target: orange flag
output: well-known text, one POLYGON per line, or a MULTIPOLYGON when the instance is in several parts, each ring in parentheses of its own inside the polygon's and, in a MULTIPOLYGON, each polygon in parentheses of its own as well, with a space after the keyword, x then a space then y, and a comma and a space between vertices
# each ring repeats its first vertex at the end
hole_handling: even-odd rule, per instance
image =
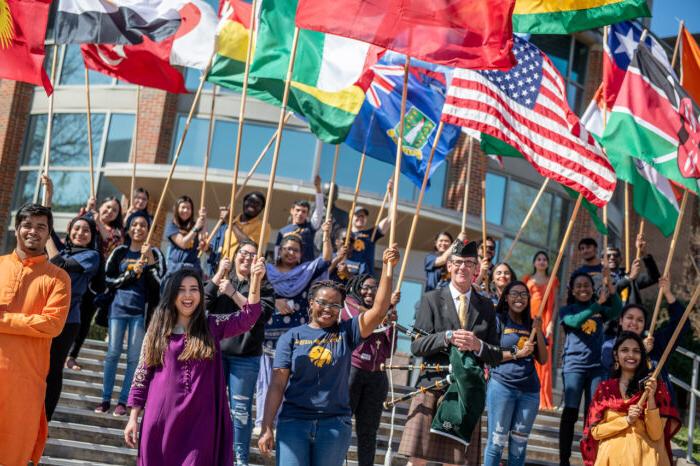
POLYGON ((693 37, 684 26, 682 34, 682 49, 681 64, 682 68, 681 79, 681 84, 695 101, 696 103, 700 103, 700 47, 693 37))

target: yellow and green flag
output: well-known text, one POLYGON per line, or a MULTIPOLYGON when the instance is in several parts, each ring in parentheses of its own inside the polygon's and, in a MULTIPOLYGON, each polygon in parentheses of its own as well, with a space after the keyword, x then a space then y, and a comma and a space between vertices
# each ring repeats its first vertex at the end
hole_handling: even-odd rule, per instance
MULTIPOLYGON (((312 132, 325 143, 338 144, 344 141, 351 126, 364 101, 366 85, 359 83, 365 79, 371 62, 368 58, 371 45, 355 40, 314 31, 300 30, 288 104, 289 109, 307 121, 312 132)), ((286 74, 289 63, 295 26, 294 22, 297 0, 262 0, 258 17, 255 50, 248 81, 248 92, 252 97, 276 105, 281 105, 286 74)), ((222 86, 237 90, 242 90, 246 50, 250 34, 249 19, 250 9, 243 0, 226 0, 222 12, 222 19, 218 27, 217 52, 208 80, 222 86)))
POLYGON ((651 16, 646 0, 516 0, 515 7, 512 18, 514 31, 521 33, 544 34, 567 34, 579 31, 596 28, 639 17, 647 17, 651 16))

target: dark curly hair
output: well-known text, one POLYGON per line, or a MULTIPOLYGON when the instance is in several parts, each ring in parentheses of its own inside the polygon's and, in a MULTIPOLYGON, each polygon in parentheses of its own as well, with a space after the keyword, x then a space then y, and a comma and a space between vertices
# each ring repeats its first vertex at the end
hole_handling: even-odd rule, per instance
POLYGON ((587 278, 590 282, 593 289, 593 294, 591 298, 592 300, 596 300, 595 285, 593 278, 586 272, 580 271, 573 273, 570 278, 568 285, 567 294, 567 305, 573 304, 577 302, 577 301, 573 295, 573 286, 576 279, 583 276, 587 278))
POLYGON ((344 301, 347 293, 346 287, 342 284, 338 282, 331 280, 321 280, 313 283, 309 288, 308 297, 310 301, 315 298, 319 290, 323 288, 327 288, 337 291, 341 296, 341 302, 344 301))
POLYGON ((363 299, 361 292, 362 286, 366 280, 375 278, 370 274, 360 274, 354 276, 349 280, 345 286, 347 295, 351 297, 361 303, 362 303, 363 299))
MULTIPOLYGON (((628 340, 634 340, 638 345, 640 349, 640 362, 631 381, 630 381, 625 394, 630 397, 642 390, 641 384, 649 374, 649 368, 647 362, 647 353, 641 337, 635 333, 626 331, 625 332, 621 332, 615 342, 613 349, 613 356, 616 354, 622 343, 628 340)), ((613 367, 611 374, 611 378, 620 378, 621 374, 621 369, 618 364, 617 368, 613 367)))
MULTIPOLYGON (((516 280, 514 280, 506 285, 495 308, 496 315, 497 315, 501 322, 506 323, 509 310, 507 299, 508 294, 512 288, 518 285, 523 286, 529 295, 529 290, 524 282, 516 280)), ((530 307, 530 297, 528 297, 528 304, 522 312, 522 316, 523 325, 527 327, 532 327, 532 321, 530 307)))

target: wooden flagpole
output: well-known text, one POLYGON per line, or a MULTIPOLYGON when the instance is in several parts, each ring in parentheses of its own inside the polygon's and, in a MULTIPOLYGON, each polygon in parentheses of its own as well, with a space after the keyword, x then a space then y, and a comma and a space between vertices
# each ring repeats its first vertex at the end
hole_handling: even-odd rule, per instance
POLYGON ((88 144, 89 166, 90 192, 90 198, 95 198, 94 160, 93 155, 92 133, 91 118, 91 106, 90 91, 89 72, 86 65, 84 72, 86 101, 87 121, 87 134, 88 144))
POLYGON ((502 262, 507 262, 511 256, 518 241, 536 208, 551 178, 545 178, 542 184, 525 217, 522 222, 520 227, 505 256, 502 262))
POLYGON ((374 241, 376 237, 376 233, 384 211, 387 203, 388 201, 389 195, 388 191, 386 191, 384 196, 378 212, 377 218, 376 218, 371 237, 371 240, 374 241))
MULTIPOLYGON (((638 235, 643 236, 644 232, 645 222, 644 218, 642 217, 640 221, 639 229, 638 231, 638 235)), ((637 247, 636 250, 636 254, 635 258, 640 260, 641 254, 641 248, 637 247)))
MULTIPOLYGON (((663 277, 668 277, 670 272, 671 265, 682 223, 685 211, 689 193, 688 189, 684 189, 684 191, 680 207, 678 216, 674 230, 662 276, 663 277)), ((659 289, 649 329, 648 335, 653 336, 657 321, 661 302, 663 295, 662 289, 659 286, 659 289)))
MULTIPOLYGON (((486 259, 487 255, 487 244, 486 213, 485 196, 486 188, 486 184, 485 173, 484 177, 481 182, 481 209, 482 243, 482 259, 486 259)), ((484 288, 488 294, 489 286, 489 279, 488 274, 484 277, 482 277, 484 288)), ((479 266, 481 265, 479 262, 479 266)))
MULTIPOLYGON (((340 148, 339 144, 335 146, 335 149, 332 168, 332 173, 330 182, 329 187, 329 196, 326 208, 325 222, 331 221, 331 216, 332 208, 334 205, 335 187, 336 189, 335 182, 337 171, 337 165, 339 156, 340 148)), ((353 213, 350 211, 350 225, 348 225, 348 231, 346 232, 346 236, 350 236, 350 232, 352 223, 352 217, 353 213)), ((330 232, 326 233, 324 230, 324 241, 326 241, 330 232)))
POLYGON ((131 159, 132 167, 129 200, 129 206, 131 207, 133 203, 133 197, 136 186, 135 187, 136 179, 136 174, 138 139, 138 134, 140 115, 140 111, 141 85, 137 86, 136 103, 136 110, 134 124, 134 134, 131 146, 131 159))
POLYGON ((398 279, 395 287, 395 291, 400 291, 412 246, 415 231, 420 217, 420 213, 425 192, 430 175, 430 171, 434 155, 440 139, 444 126, 444 122, 440 121, 427 163, 425 169, 424 177, 422 183, 413 218, 407 241, 406 247, 404 252, 398 279))
POLYGON ((218 86, 214 85, 211 98, 207 143, 205 154, 203 179, 201 188, 200 201, 200 210, 205 207, 206 199, 206 189, 207 185, 208 171, 214 132, 214 118, 217 89, 218 86))
MULTIPOLYGON (((224 243, 222 247, 222 255, 231 258, 232 251, 230 251, 231 239, 231 235, 233 235, 233 224, 236 193, 240 163, 240 155, 242 148, 242 139, 248 90, 249 77, 255 38, 255 31, 256 23, 255 18, 257 7, 257 0, 253 0, 251 8, 250 19, 250 23, 251 27, 249 40, 246 52, 246 59, 239 112, 238 124, 234 157, 234 168, 232 177, 229 207, 229 213, 227 227, 224 236, 224 243)), ((278 125, 278 136, 277 140, 281 139, 281 125, 278 125)), ((266 231, 266 221, 263 221, 262 234, 266 231)), ((262 244, 258 246, 258 256, 260 253, 262 244)), ((271 179, 274 179, 274 170, 271 174, 271 179)), ((250 290, 255 289, 251 282, 250 290)), ((265 209, 265 215, 267 215, 267 206, 265 209)), ((266 203, 269 205, 269 198, 266 203)), ((293 62, 293 57, 289 60, 293 62)), ((261 240, 265 237, 262 235, 261 240)), ((270 195, 268 192, 268 199, 270 195)))
MULTIPOLYGON (((693 310, 700 296, 700 283, 695 288, 693 295, 675 329, 659 361, 649 379, 658 379, 658 378, 663 367, 667 361, 684 326, 690 314, 693 310)), ((645 391, 639 401, 638 406, 643 406, 648 397, 648 392, 645 391)))
MULTIPOLYGON (((395 244, 398 216, 398 196, 400 176, 400 172, 403 149, 403 142, 405 127, 405 117, 408 87, 408 82, 410 63, 411 58, 407 56, 404 64, 403 85, 400 112, 399 131, 397 145, 395 165, 392 190, 392 199, 390 211, 391 217, 391 221, 389 239, 389 247, 395 244)), ((392 278, 393 272, 392 267, 387 267, 387 276, 392 278)))
POLYGON ((631 264, 630 257, 630 221, 629 198, 629 184, 626 182, 624 182, 624 232, 625 262, 625 271, 629 273, 631 264))
POLYGON ((474 138, 470 136, 469 144, 467 166, 464 182, 463 181, 464 189, 463 203, 462 210, 462 214, 461 233, 466 234, 469 192, 470 186, 471 169, 473 154, 473 144, 474 138))
MULTIPOLYGON (((357 177, 356 184, 350 211, 350 219, 354 215, 355 207, 356 209, 357 199, 359 194, 360 186, 363 174, 365 161, 367 153, 363 152, 361 158, 357 177)), ((351 235, 346 232, 344 246, 347 248, 349 245, 351 235)))
MULTIPOLYGON (((180 138, 171 164, 170 169, 162 189, 161 195, 153 217, 152 225, 156 225, 164 203, 171 180, 184 144, 185 139, 201 94, 205 81, 206 76, 210 68, 215 54, 213 53, 210 57, 202 75, 189 112, 186 121, 182 134, 180 138)), ((145 243, 151 245, 155 228, 150 228, 145 243)), ((141 258, 143 259, 143 253, 141 258)))
MULTIPOLYGON (((47 131, 45 142, 43 171, 43 175, 48 176, 49 174, 50 157, 52 136, 52 131, 54 111, 54 105, 55 87, 54 90, 49 97, 49 101, 46 132, 47 131)), ((59 53, 59 48, 58 44, 55 44, 53 49, 54 51, 52 59, 51 72, 51 79, 52 85, 55 85, 56 79, 56 75, 57 57, 59 53)), ((44 189, 42 197, 42 203, 44 206, 48 202, 46 189, 44 189)))
MULTIPOLYGON (((267 227, 276 172, 283 133, 283 128, 294 66, 299 36, 299 28, 295 26, 289 62, 281 105, 277 131, 278 135, 276 140, 275 145, 268 183, 266 199, 266 206, 263 211, 262 226, 260 237, 258 243, 258 252, 257 257, 261 256, 265 250, 266 244, 263 244, 267 231, 267 227)), ((250 289, 253 290, 257 287, 255 276, 251 280, 250 289)))
MULTIPOLYGON (((550 278, 537 311, 537 317, 541 317, 549 297, 551 294, 554 283, 563 258, 564 252, 568 243, 571 234, 583 200, 583 195, 579 193, 570 219, 564 234, 557 257, 550 274, 550 278)), ((536 334, 536 328, 533 327, 530 336, 530 341, 534 341, 536 334)))

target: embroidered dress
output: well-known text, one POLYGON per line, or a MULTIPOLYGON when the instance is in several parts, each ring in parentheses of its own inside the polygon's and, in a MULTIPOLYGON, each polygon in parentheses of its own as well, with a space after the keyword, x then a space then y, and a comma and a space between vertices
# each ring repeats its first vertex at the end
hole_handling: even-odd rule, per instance
POLYGON ((146 367, 142 360, 135 374, 129 398, 129 406, 145 407, 140 431, 138 466, 168 466, 172 465, 193 466, 233 465, 233 436, 219 343, 221 339, 235 336, 249 331, 260 316, 262 306, 258 304, 246 305, 240 313, 208 316, 208 325, 215 342, 216 351, 213 359, 203 360, 178 361, 178 357, 185 348, 186 334, 174 334, 170 336, 162 367, 146 367))

